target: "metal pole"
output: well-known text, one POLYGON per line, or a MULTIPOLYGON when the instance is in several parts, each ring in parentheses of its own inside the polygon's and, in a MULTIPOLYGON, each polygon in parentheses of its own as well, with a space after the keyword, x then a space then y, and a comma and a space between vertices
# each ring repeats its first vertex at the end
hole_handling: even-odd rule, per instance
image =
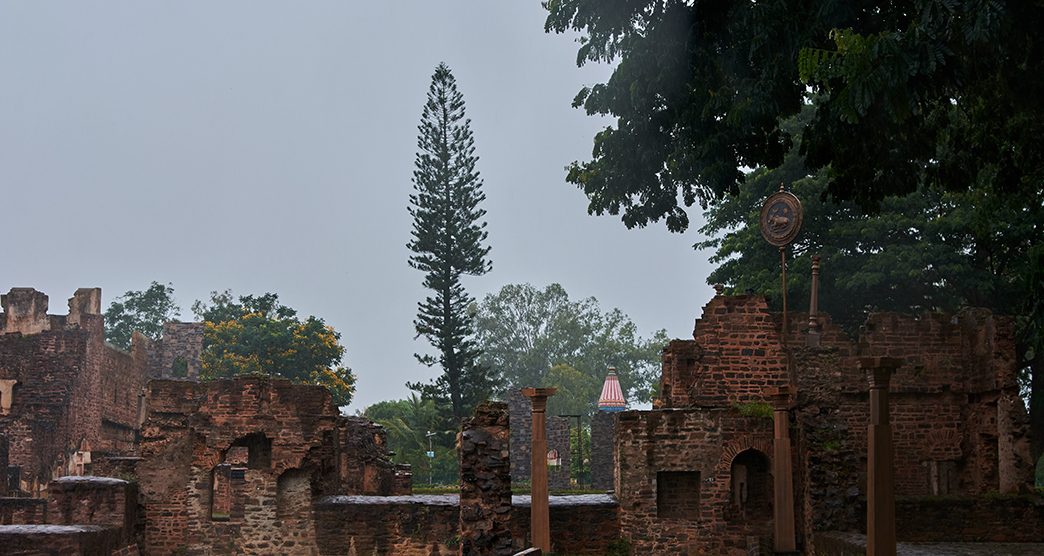
POLYGON ((782 302, 783 320, 782 329, 784 346, 786 346, 788 333, 787 293, 786 262, 786 254, 785 247, 780 247, 782 275, 782 302))

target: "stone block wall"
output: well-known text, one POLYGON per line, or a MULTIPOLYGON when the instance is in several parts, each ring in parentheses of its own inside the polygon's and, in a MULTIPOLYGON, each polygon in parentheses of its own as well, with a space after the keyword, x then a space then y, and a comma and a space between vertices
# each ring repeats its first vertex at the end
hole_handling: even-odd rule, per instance
POLYGON ((47 524, 47 507, 48 503, 46 499, 21 497, 0 497, 0 525, 23 524, 47 524))
POLYGON ((743 295, 731 297, 716 296, 704 308, 702 318, 697 320, 694 332, 694 340, 674 340, 668 346, 664 353, 659 407, 728 407, 735 404, 766 401, 766 389, 784 386, 789 382, 786 355, 783 350, 778 327, 763 297, 743 295))
POLYGON ((141 461, 134 467, 141 485, 145 516, 145 552, 161 556, 181 550, 250 554, 312 554, 317 550, 316 523, 311 509, 313 497, 370 489, 377 491, 394 487, 394 468, 384 451, 383 432, 364 419, 341 417, 328 391, 318 386, 297 385, 283 379, 241 378, 200 383, 182 380, 150 380, 146 397, 148 412, 142 430, 141 461))
MULTIPOLYGON (((520 390, 511 390, 506 397, 511 421, 511 477, 514 482, 529 482, 531 477, 532 417, 530 400, 521 394, 520 390)), ((569 419, 558 416, 547 415, 546 420, 546 432, 548 443, 548 450, 557 450, 561 458, 561 465, 556 469, 548 469, 549 489, 558 490, 570 488, 571 458, 570 425, 569 419)))
POLYGON ((10 439, 9 465, 15 467, 19 489, 36 494, 43 490, 50 479, 67 474, 84 473, 93 452, 128 455, 134 453, 140 407, 140 395, 144 379, 144 368, 135 358, 105 344, 103 318, 100 312, 100 290, 96 288, 79 289, 69 301, 70 313, 66 316, 47 315, 47 296, 28 288, 15 288, 6 296, 3 331, 0 335, 0 397, 6 397, 4 415, 0 417, 0 432, 10 439))
POLYGON ((770 538, 772 533, 771 509, 772 489, 768 470, 772 451, 772 422, 770 418, 741 416, 733 409, 716 408, 700 409, 686 409, 620 412, 617 418, 616 456, 619 468, 616 489, 619 505, 621 534, 629 540, 636 554, 685 554, 696 553, 723 554, 733 550, 746 550, 749 537, 770 538), (749 488, 737 488, 733 481, 736 464, 749 467, 746 473, 749 488), (748 500, 736 499, 744 489, 748 491, 748 500))
POLYGON ((471 556, 509 556, 514 553, 510 526, 511 488, 509 437, 509 420, 507 404, 499 402, 484 402, 477 407, 473 416, 463 420, 459 451, 461 488, 459 521, 461 554, 471 556))
POLYGON ((590 457, 591 479, 591 487, 597 489, 612 490, 614 482, 614 470, 613 447, 615 440, 615 413, 607 412, 597 412, 592 416, 591 427, 591 452, 590 457))
POLYGON ((156 342, 155 348, 158 352, 158 356, 154 358, 154 366, 149 369, 149 376, 164 378, 198 378, 201 370, 201 357, 203 345, 204 324, 196 322, 189 323, 175 322, 164 323, 162 338, 156 342))
POLYGON ((113 478, 82 476, 70 476, 56 479, 49 485, 48 516, 48 523, 64 525, 97 525, 118 528, 125 533, 125 544, 133 542, 138 519, 138 488, 135 483, 113 478))
POLYGON ((456 556, 459 552, 460 540, 458 528, 460 510, 456 497, 437 496, 385 497, 359 496, 331 496, 318 500, 315 507, 317 553, 324 556, 340 556, 354 552, 359 555, 432 556, 456 556))
MULTIPOLYGON (((552 549, 553 553, 581 556, 603 556, 618 548, 620 541, 620 527, 617 503, 608 496, 589 496, 571 496, 551 497, 549 515, 552 549)), ((511 526, 513 533, 515 550, 520 551, 529 548, 530 514, 529 497, 516 497, 511 514, 511 526)))

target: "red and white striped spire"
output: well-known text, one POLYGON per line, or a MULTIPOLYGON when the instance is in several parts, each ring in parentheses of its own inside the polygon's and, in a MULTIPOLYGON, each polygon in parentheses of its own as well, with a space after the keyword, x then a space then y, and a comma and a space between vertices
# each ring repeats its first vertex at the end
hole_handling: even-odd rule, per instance
POLYGON ((601 411, 615 412, 625 410, 627 405, 617 376, 615 367, 609 367, 608 371, 598 403, 598 409, 601 411))

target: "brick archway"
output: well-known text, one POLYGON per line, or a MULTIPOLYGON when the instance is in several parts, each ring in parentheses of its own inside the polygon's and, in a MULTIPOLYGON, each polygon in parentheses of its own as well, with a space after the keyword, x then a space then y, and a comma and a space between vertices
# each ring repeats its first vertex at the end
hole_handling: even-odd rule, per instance
POLYGON ((736 456, 747 450, 755 450, 761 453, 771 463, 771 457, 773 444, 772 438, 767 435, 745 434, 724 443, 721 456, 718 465, 718 469, 719 473, 729 474, 732 463, 736 456))

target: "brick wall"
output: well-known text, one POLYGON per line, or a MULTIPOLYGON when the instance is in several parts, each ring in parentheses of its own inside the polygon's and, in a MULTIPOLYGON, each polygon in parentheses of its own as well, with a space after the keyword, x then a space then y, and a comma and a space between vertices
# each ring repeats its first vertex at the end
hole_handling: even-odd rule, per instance
MULTIPOLYGON (((347 554, 352 547, 359 555, 430 556, 454 556, 459 553, 461 540, 456 525, 459 511, 458 498, 452 495, 418 496, 399 497, 333 496, 318 500, 315 506, 318 554, 336 556, 347 554)), ((552 547, 557 554, 603 556, 610 553, 611 547, 619 543, 619 523, 616 503, 606 497, 580 497, 551 497, 550 516, 552 547)), ((528 543, 530 512, 527 497, 515 497, 516 503, 508 507, 513 550, 517 552, 529 547, 528 543)))
POLYGON ((142 430, 141 460, 135 469, 141 485, 145 515, 145 553, 160 556, 174 553, 180 549, 257 554, 311 554, 317 549, 316 524, 311 511, 312 496, 389 490, 395 485, 394 469, 384 450, 383 431, 366 420, 340 417, 328 391, 318 386, 296 385, 282 379, 240 378, 199 383, 181 380, 152 380, 147 389, 148 412, 142 430), (216 508, 213 502, 227 498, 227 504, 216 508))
POLYGON ((619 504, 621 535, 629 539, 635 553, 664 554, 707 553, 718 554, 747 548, 747 537, 771 537, 771 517, 767 521, 761 509, 772 493, 767 468, 772 451, 772 420, 761 417, 743 417, 730 408, 684 409, 622 412, 618 414, 616 452, 619 469, 616 488, 619 504), (747 474, 751 485, 760 485, 760 490, 751 489, 751 497, 742 503, 735 503, 736 492, 732 481, 735 459, 739 456, 762 464, 751 468, 747 474), (660 507, 660 502, 687 507, 660 507))
POLYGON ((8 294, 5 307, 15 318, 4 317, 4 334, 0 335, 0 380, 14 382, 10 413, 0 417, 0 432, 10 439, 9 465, 18 468, 20 488, 38 494, 52 477, 81 472, 74 454, 80 450, 86 463, 91 452, 128 455, 134 453, 139 410, 139 396, 144 378, 144 367, 133 357, 105 344, 103 318, 100 314, 100 289, 79 289, 69 303, 69 316, 46 315, 47 297, 34 290, 26 289, 8 294))
POLYGON ((0 525, 21 524, 47 524, 47 500, 38 498, 12 497, 0 498, 0 525))

